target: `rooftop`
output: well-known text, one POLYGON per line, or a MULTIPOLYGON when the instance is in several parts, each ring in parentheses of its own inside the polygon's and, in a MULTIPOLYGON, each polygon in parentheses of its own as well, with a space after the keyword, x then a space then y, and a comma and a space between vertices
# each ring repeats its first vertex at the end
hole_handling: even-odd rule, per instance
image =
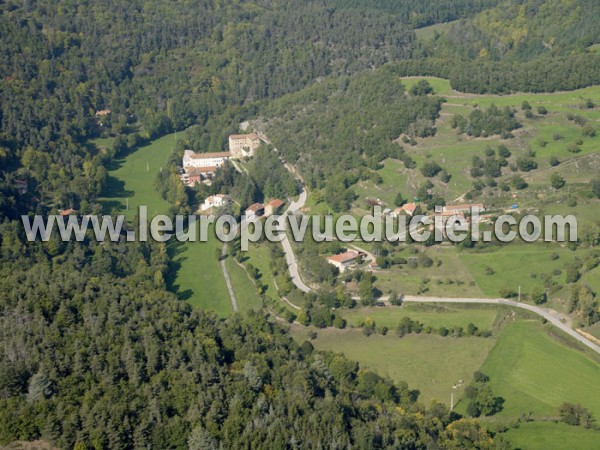
POLYGON ((263 205, 259 203, 255 203, 247 208, 246 211, 251 211, 256 213, 257 212, 264 209, 264 205, 263 205))
POLYGON ((268 203, 268 206, 270 206, 275 209, 277 209, 281 207, 285 202, 279 199, 274 199, 268 203))
POLYGON ((193 159, 197 159, 220 158, 226 158, 231 157, 231 153, 227 151, 228 152, 214 152, 200 153, 196 153, 191 150, 186 150, 186 153, 189 158, 193 159))
POLYGON ((341 263, 345 263, 353 260, 357 258, 358 257, 358 253, 354 251, 346 251, 346 252, 328 257, 328 261, 341 263))
POLYGON ((234 134, 229 136, 229 138, 234 140, 245 139, 259 139, 258 135, 255 133, 251 133, 249 134, 234 134))

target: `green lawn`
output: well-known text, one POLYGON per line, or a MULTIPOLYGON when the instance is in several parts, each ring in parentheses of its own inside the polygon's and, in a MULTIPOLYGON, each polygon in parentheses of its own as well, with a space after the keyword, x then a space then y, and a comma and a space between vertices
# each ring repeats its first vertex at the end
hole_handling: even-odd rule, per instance
POLYGON ((596 417, 600 417, 600 365, 583 354, 564 345, 548 335, 538 321, 517 320, 507 325, 499 337, 493 350, 480 369, 491 378, 490 384, 494 393, 505 399, 504 408, 499 415, 516 417, 530 412, 539 417, 558 417, 558 409, 563 402, 579 403, 590 410, 596 417))
POLYGON ((407 303, 401 307, 371 308, 362 308, 344 311, 343 316, 350 324, 357 325, 369 316, 378 325, 384 325, 393 331, 403 317, 409 317, 422 323, 437 328, 444 327, 451 328, 459 326, 466 329, 469 323, 474 323, 479 329, 486 330, 491 329, 498 312, 498 307, 494 306, 483 308, 470 308, 457 305, 429 304, 421 304, 407 303))
POLYGON ((180 298, 185 299, 192 305, 203 309, 212 310, 224 317, 232 313, 232 307, 221 266, 216 256, 217 249, 221 249, 223 244, 214 237, 205 242, 193 242, 181 244, 173 242, 171 246, 172 260, 172 269, 168 284, 172 291, 176 292, 180 298))
MULTIPOLYGON (((128 219, 134 219, 139 205, 147 205, 149 217, 159 214, 167 214, 170 204, 162 198, 155 188, 154 183, 158 171, 166 165, 168 157, 175 144, 175 134, 170 134, 156 140, 149 144, 129 152, 115 160, 109 168, 108 186, 101 200, 106 214, 115 210, 127 215, 128 219), (129 209, 125 210, 128 199, 129 209)), ((180 243, 173 240, 169 241, 169 249, 172 259, 172 266, 167 278, 169 289, 177 294, 180 298, 188 300, 192 305, 206 309, 212 309, 222 316, 232 313, 232 308, 221 267, 216 257, 216 249, 223 245, 214 238, 205 243, 196 242, 180 243)), ((110 145, 107 140, 96 141, 95 145, 110 145)))
POLYGON ((157 191, 154 184, 159 170, 166 166, 168 157, 175 145, 175 134, 170 134, 158 139, 147 145, 143 146, 116 159, 109 167, 109 175, 104 195, 100 200, 104 207, 105 213, 109 213, 114 209, 125 213, 130 220, 136 215, 140 205, 147 206, 149 216, 167 213, 170 205, 161 196, 157 191), (125 209, 128 200, 129 210, 125 209))
POLYGON ((232 258, 227 258, 226 263, 239 310, 243 312, 251 310, 259 310, 262 306, 262 301, 256 289, 253 288, 252 282, 249 278, 247 272, 232 258))
MULTIPOLYGON (((391 333, 386 336, 374 335, 366 338, 359 329, 327 329, 317 331, 318 337, 313 343, 317 349, 339 352, 384 376, 388 376, 396 382, 406 381, 410 388, 421 390, 420 400, 426 404, 435 399, 449 405, 452 392, 455 396, 455 402, 462 394, 463 388, 453 389, 453 384, 462 379, 468 383, 474 372, 479 368, 494 344, 494 338, 446 338, 430 335, 413 335, 400 338, 391 333)), ((307 339, 309 328, 293 327, 294 335, 300 341, 307 339)))
POLYGON ((512 429, 502 435, 511 445, 511 448, 527 450, 588 450, 597 448, 600 441, 600 432, 580 427, 575 427, 563 423, 547 422, 530 422, 521 424, 518 429, 512 429))

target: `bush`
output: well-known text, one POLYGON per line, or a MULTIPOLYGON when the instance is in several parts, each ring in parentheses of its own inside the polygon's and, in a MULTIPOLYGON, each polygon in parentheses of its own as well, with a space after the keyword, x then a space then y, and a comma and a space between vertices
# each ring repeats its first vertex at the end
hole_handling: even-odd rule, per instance
POLYGON ((524 172, 528 172, 536 169, 538 165, 537 164, 533 158, 522 156, 524 157, 519 157, 517 160, 517 168, 522 171, 524 172))
POLYGON ((510 150, 504 145, 500 145, 498 148, 498 155, 503 158, 507 158, 511 157, 512 154, 510 150))
POLYGON ((596 135, 596 131, 594 127, 589 124, 586 124, 583 128, 582 133, 584 136, 591 137, 595 137, 596 135))
POLYGON ((560 163, 560 162, 556 156, 552 156, 549 161, 550 166, 555 167, 561 164, 560 163))
POLYGON ((528 186, 528 184, 521 176, 517 175, 511 179, 511 184, 515 189, 520 190, 526 189, 528 186))
POLYGON ((442 171, 442 168, 436 163, 432 161, 427 161, 420 170, 423 175, 424 176, 428 178, 434 177, 435 176, 440 172, 442 171))
POLYGON ((567 424, 575 426, 583 426, 586 428, 590 428, 594 425, 595 420, 593 416, 587 409, 583 407, 579 404, 568 403, 564 403, 559 407, 559 412, 561 419, 561 421, 567 424))
POLYGON ((593 194, 598 198, 600 198, 600 178, 599 178, 592 180, 590 183, 590 187, 592 191, 593 194))
POLYGON ((566 180, 558 173, 553 173, 551 177, 551 186, 555 189, 560 189, 565 186, 566 182, 566 180))
POLYGON ((537 305, 543 304, 547 301, 547 297, 546 292, 542 289, 538 287, 537 287, 533 289, 532 290, 530 294, 532 301, 537 305))

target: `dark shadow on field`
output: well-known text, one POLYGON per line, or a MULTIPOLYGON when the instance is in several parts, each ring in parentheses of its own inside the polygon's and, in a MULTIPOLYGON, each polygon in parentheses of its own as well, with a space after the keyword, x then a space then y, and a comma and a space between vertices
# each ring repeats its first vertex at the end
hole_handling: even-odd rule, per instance
POLYGON ((168 242, 167 251, 169 255, 169 266, 165 278, 165 282, 168 290, 176 295, 179 300, 186 301, 190 299, 194 294, 194 290, 188 289, 181 291, 181 286, 175 283, 177 274, 181 267, 183 262, 187 260, 187 258, 181 255, 186 251, 185 244, 174 239, 172 239, 168 242))
POLYGON ((99 203, 101 203, 104 215, 105 214, 110 214, 115 210, 119 211, 123 209, 125 205, 124 204, 123 202, 115 200, 103 200, 99 203))
POLYGON ((125 189, 125 183, 117 178, 113 176, 109 175, 106 180, 105 187, 103 191, 103 197, 121 198, 132 197, 135 192, 125 189))

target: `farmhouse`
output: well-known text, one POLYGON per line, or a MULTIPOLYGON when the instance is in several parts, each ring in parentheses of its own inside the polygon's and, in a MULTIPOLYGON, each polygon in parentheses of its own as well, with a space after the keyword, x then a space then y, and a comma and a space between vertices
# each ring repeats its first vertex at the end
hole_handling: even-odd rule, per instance
POLYGON ((254 152, 260 145, 260 140, 257 134, 253 133, 249 134, 237 134, 229 136, 229 150, 234 158, 239 158, 249 156, 253 156, 254 152))
POLYGON ((207 197, 201 207, 199 208, 203 211, 213 208, 219 208, 225 206, 229 203, 229 199, 226 195, 220 194, 207 197))
POLYGON ((278 212, 284 204, 283 200, 277 199, 272 200, 272 201, 265 205, 265 216, 269 216, 278 212))
POLYGON ((397 217, 404 212, 408 215, 412 217, 414 214, 417 208, 417 204, 415 203, 407 203, 401 207, 394 210, 394 216, 397 217))
MULTIPOLYGON (((459 217, 466 220, 465 214, 463 212, 443 211, 434 214, 434 218, 441 217, 441 230, 445 233, 448 222, 450 222, 451 226, 454 227, 456 226, 456 221, 459 217)), ((434 225, 431 225, 430 230, 434 230, 434 225)))
POLYGON ((254 219, 263 215, 265 210, 265 206, 259 203, 255 203, 246 209, 245 214, 248 220, 249 219, 254 219))
POLYGON ((327 258, 327 262, 333 265, 338 268, 341 273, 345 272, 346 269, 356 264, 359 256, 358 252, 351 250, 343 253, 331 256, 327 258))
POLYGON ((470 213, 474 209, 478 209, 480 212, 485 210, 484 205, 482 204, 465 204, 461 205, 447 205, 443 207, 443 212, 450 212, 455 214, 458 213, 470 213))

